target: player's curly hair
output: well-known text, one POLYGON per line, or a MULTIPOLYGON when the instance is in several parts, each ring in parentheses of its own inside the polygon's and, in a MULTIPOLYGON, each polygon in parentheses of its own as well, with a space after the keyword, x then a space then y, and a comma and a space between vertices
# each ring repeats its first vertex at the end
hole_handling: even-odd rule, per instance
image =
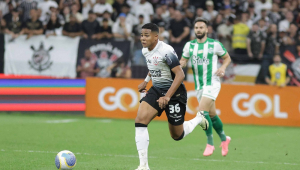
POLYGON ((150 32, 155 32, 159 33, 159 29, 157 25, 153 23, 148 23, 144 25, 143 24, 142 29, 149 29, 152 31, 150 32))

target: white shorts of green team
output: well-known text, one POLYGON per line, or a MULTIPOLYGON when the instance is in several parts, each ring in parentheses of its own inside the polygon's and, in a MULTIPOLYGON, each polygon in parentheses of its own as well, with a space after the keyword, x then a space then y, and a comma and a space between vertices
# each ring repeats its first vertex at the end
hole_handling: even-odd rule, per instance
POLYGON ((221 88, 221 84, 219 83, 215 83, 211 86, 202 86, 204 87, 200 90, 196 90, 197 94, 197 98, 199 103, 200 101, 202 97, 202 96, 213 99, 215 101, 218 96, 219 93, 221 88))

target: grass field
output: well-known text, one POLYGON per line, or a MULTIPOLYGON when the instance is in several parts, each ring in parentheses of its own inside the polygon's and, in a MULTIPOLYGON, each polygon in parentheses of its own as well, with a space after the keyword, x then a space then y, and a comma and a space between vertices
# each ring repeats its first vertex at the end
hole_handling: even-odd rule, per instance
MULTIPOLYGON (((56 169, 54 161, 57 153, 62 150, 69 150, 76 154, 77 161, 76 170, 133 170, 138 167, 139 162, 136 149, 134 135, 134 120, 101 119, 89 118, 79 115, 24 114, 16 113, 12 114, 0 113, 0 170, 52 170, 56 169)), ((204 133, 199 127, 191 134, 181 141, 177 142, 171 139, 168 130, 167 122, 153 121, 149 126, 150 141, 149 152, 149 165, 152 170, 245 170, 300 170, 300 128, 256 126, 234 125, 224 125, 226 134, 232 137, 232 141, 229 147, 229 153, 227 157, 221 157, 220 140, 214 132, 216 150, 212 156, 203 158, 202 154, 207 141, 204 133)))

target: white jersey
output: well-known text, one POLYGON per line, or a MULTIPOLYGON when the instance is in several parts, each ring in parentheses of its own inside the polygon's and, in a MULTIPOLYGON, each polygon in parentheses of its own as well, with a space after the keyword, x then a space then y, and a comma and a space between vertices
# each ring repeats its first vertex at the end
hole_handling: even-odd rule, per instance
POLYGON ((184 47, 182 57, 186 59, 191 59, 192 68, 194 76, 195 88, 197 90, 199 90, 203 88, 203 86, 212 86, 217 83, 220 84, 220 80, 218 76, 214 74, 216 72, 218 68, 217 67, 218 57, 223 57, 227 52, 223 45, 220 42, 213 39, 207 38, 207 40, 203 43, 199 43, 198 44, 197 39, 187 42, 185 46, 184 47))
MULTIPOLYGON (((175 77, 175 74, 170 70, 173 68, 180 65, 179 62, 178 57, 172 47, 162 41, 158 41, 157 45, 155 46, 153 50, 149 51, 148 48, 144 48, 143 47, 142 52, 146 59, 147 65, 148 68, 151 75, 152 83, 154 87, 158 88, 164 92, 168 91, 168 90, 171 86, 175 77)), ((182 83, 181 85, 178 89, 178 90, 184 88, 185 91, 185 87, 182 83)))

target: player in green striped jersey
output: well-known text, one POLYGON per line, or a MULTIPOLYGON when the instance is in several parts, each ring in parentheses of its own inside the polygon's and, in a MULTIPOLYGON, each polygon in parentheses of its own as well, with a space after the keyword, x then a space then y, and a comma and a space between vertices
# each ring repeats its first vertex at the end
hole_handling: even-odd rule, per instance
POLYGON ((226 156, 228 152, 228 146, 230 142, 231 138, 225 135, 222 122, 216 113, 215 101, 219 93, 221 85, 220 81, 220 77, 224 76, 226 67, 231 63, 231 59, 227 51, 220 42, 213 39, 207 38, 207 34, 208 30, 207 27, 208 21, 202 18, 196 18, 194 25, 194 31, 197 38, 194 40, 187 42, 184 47, 182 57, 180 61, 181 66, 185 67, 189 59, 191 62, 194 78, 195 85, 195 89, 197 93, 197 97, 199 102, 199 107, 200 111, 204 112, 205 117, 209 122, 209 127, 206 131, 207 139, 207 145, 205 150, 203 154, 205 156, 209 156, 213 153, 214 149, 213 139, 212 132, 212 126, 220 137, 222 142, 221 144, 222 148, 222 155, 226 156), (223 63, 221 67, 217 69, 217 62, 219 56, 223 59, 223 63))

